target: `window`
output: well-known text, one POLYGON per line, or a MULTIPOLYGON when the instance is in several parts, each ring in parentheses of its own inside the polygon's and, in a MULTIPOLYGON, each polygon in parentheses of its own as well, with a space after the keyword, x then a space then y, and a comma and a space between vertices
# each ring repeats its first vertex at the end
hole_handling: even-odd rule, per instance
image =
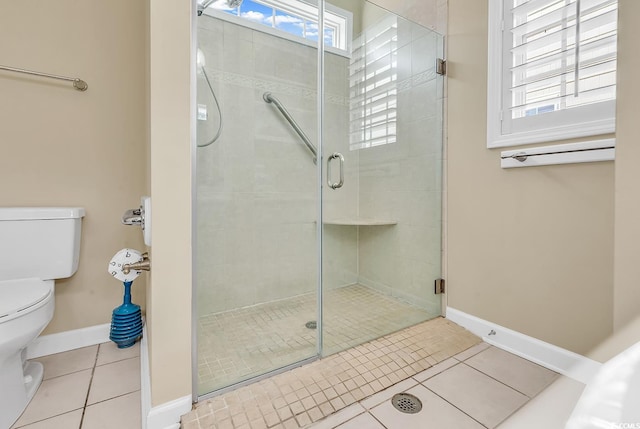
MULTIPOLYGON (((316 46, 319 32, 317 19, 318 11, 316 6, 300 0, 245 0, 237 7, 229 7, 226 1, 219 0, 213 2, 204 13, 261 31, 266 32, 297 41, 306 41, 308 45, 316 46)), ((350 47, 352 19, 351 12, 326 4, 324 18, 325 23, 324 36, 325 49, 343 55, 350 53, 350 47)))
POLYGON ((350 69, 350 149, 354 150, 392 143, 396 142, 397 90, 397 21, 396 17, 390 17, 369 28, 360 36, 354 40, 350 69))
POLYGON ((617 0, 490 0, 489 25, 488 147, 497 147, 603 134, 615 132, 615 116, 617 29, 617 0))

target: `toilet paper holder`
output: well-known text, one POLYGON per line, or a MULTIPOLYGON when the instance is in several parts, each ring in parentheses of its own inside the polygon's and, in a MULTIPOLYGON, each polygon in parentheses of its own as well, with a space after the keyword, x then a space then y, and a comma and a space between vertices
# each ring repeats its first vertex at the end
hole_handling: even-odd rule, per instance
POLYGON ((129 264, 124 264, 122 267, 122 271, 126 276, 129 272, 133 270, 142 271, 150 271, 151 267, 150 260, 148 256, 148 252, 142 253, 142 260, 138 262, 129 264))

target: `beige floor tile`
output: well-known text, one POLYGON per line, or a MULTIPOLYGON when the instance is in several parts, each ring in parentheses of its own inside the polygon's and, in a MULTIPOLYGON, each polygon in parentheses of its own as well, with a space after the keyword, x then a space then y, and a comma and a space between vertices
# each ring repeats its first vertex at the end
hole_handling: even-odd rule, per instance
POLYGON ((568 419, 572 412, 584 389, 585 385, 567 377, 558 377, 553 383, 500 425, 498 429, 519 429, 564 428, 568 419))
POLYGON ((437 364, 432 367, 421 372, 412 377, 419 382, 427 381, 426 380, 454 366, 460 362, 454 358, 450 358, 437 364))
POLYGON ((88 402, 89 405, 135 391, 140 390, 140 365, 139 358, 132 358, 96 367, 91 385, 88 402))
POLYGON ((18 427, 83 408, 87 395, 92 371, 89 369, 43 381, 33 399, 15 425, 18 427))
POLYGON ((391 399, 395 394, 403 392, 408 390, 418 384, 413 378, 409 378, 394 385, 363 400, 361 403, 366 409, 370 409, 378 405, 383 402, 391 399))
POLYGON ((358 416, 351 420, 336 427, 336 429, 385 429, 385 427, 373 417, 369 413, 365 413, 358 416))
MULTIPOLYGON (((80 428, 82 416, 82 410, 80 409, 31 424, 24 426, 20 426, 20 429, 76 429, 80 428)), ((18 428, 15 425, 14 428, 18 428)))
POLYGON ((129 348, 119 349, 116 344, 111 342, 100 344, 98 352, 97 366, 135 357, 139 357, 140 353, 140 342, 138 342, 129 348))
POLYGON ((518 391, 530 397, 535 396, 550 384, 557 377, 556 373, 536 364, 500 349, 495 347, 491 347, 479 353, 465 361, 466 364, 496 379, 518 391))
POLYGON ((489 428, 494 428, 501 422, 528 401, 528 397, 518 392, 482 373, 464 364, 459 364, 428 380, 422 384, 444 399, 489 428))
POLYGON ((446 428, 465 429, 483 429, 483 426, 464 413, 421 385, 412 388, 407 392, 418 397, 421 401, 423 406, 421 411, 415 414, 402 413, 394 408, 390 401, 385 402, 369 412, 388 429, 442 429, 446 428))
POLYGON ((88 406, 83 419, 82 429, 140 429, 141 425, 140 406, 140 392, 138 391, 112 399, 88 406))
POLYGON ((356 416, 365 412, 365 409, 358 403, 349 406, 334 414, 327 417, 323 420, 319 422, 314 425, 310 426, 310 429, 332 429, 341 424, 355 417, 356 416))
POLYGON ((463 361, 492 346, 484 342, 482 342, 452 357, 460 361, 463 361))
POLYGON ((82 370, 94 368, 98 346, 92 346, 46 356, 35 359, 34 360, 43 364, 44 368, 44 380, 59 376, 68 374, 82 370))

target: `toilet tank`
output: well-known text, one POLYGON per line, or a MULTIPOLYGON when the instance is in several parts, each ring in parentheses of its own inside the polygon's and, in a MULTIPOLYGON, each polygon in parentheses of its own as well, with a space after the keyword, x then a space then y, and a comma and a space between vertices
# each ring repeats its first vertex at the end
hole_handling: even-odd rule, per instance
POLYGON ((61 207, 0 207, 0 281, 23 278, 38 278, 44 280, 66 278, 74 274, 78 268, 81 232, 81 222, 85 212, 83 208, 61 207))

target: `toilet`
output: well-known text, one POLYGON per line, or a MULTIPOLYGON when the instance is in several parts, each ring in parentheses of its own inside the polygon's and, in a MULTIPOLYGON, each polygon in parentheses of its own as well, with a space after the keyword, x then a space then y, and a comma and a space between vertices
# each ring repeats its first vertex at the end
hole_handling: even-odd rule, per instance
POLYGON ((43 376, 43 364, 25 361, 26 348, 44 329, 52 319, 54 310, 54 280, 69 277, 75 273, 78 268, 82 218, 85 213, 83 208, 39 207, 19 208, 0 207, 0 429, 8 429, 20 416, 39 387, 43 376))

